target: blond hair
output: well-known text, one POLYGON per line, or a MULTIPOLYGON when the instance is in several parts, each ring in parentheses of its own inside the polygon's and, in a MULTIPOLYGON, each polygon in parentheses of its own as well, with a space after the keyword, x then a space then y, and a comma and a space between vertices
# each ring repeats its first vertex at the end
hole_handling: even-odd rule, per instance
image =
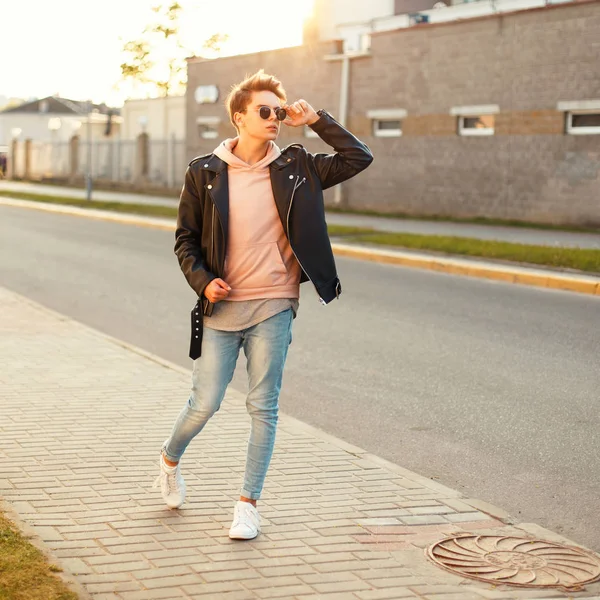
POLYGON ((252 75, 248 76, 241 82, 233 86, 226 100, 226 106, 230 120, 237 131, 237 127, 233 117, 235 113, 244 111, 247 107, 251 100, 253 92, 266 91, 272 92, 281 100, 285 103, 287 98, 286 93, 280 81, 272 75, 265 74, 263 68, 252 75))

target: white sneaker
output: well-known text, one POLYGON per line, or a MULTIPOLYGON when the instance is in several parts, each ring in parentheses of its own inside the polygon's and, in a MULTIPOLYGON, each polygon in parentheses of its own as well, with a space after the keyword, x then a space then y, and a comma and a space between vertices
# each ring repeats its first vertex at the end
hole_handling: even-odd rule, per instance
POLYGON ((229 531, 229 537, 232 539, 238 539, 247 540, 255 538, 260 533, 260 516, 257 509, 250 502, 238 501, 235 506, 233 522, 229 531))
POLYGON ((186 485, 181 473, 179 464, 175 467, 168 466, 164 461, 164 444, 160 456, 160 473, 154 483, 153 487, 155 488, 160 486, 163 498, 168 507, 172 509, 179 508, 184 502, 186 494, 186 485))

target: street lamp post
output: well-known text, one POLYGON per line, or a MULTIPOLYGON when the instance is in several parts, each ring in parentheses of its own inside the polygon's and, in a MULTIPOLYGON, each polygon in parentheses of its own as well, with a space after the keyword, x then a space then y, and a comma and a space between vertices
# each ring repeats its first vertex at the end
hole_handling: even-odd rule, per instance
POLYGON ((50 153, 50 164, 51 176, 53 177, 56 175, 54 167, 55 167, 55 158, 57 153, 55 148, 57 132, 61 126, 61 119, 57 117, 49 118, 48 124, 48 128, 50 132, 51 136, 50 153))
POLYGON ((91 102, 87 102, 87 137, 88 141, 87 152, 86 181, 86 197, 87 201, 92 201, 92 196, 93 181, 92 178, 92 135, 91 122, 92 106, 91 102))
POLYGON ((8 179, 14 179, 16 170, 16 161, 17 159, 16 152, 18 140, 22 132, 22 128, 18 127, 13 127, 15 128, 11 128, 11 144, 9 153, 8 174, 8 179))

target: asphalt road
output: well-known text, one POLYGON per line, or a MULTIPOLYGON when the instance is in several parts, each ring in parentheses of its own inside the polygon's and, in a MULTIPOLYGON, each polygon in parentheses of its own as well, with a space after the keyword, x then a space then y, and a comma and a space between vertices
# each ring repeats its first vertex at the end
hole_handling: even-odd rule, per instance
MULTIPOLYGON (((521 522, 535 522, 600 552, 600 521, 597 516, 600 493, 600 299, 591 296, 520 286, 346 259, 337 260, 344 289, 342 299, 322 308, 310 284, 304 284, 281 399, 282 411, 470 496, 501 506, 521 522)), ((187 367, 188 316, 195 299, 179 270, 173 251, 173 233, 152 229, 0 206, 0 284, 98 329, 187 367)), ((241 357, 233 386, 244 392, 244 361, 241 357)))

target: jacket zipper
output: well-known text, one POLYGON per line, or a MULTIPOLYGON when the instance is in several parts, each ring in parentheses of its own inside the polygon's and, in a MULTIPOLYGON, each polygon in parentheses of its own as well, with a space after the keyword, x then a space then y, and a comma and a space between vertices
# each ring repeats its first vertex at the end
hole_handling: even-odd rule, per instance
MULTIPOLYGON (((211 233, 211 237, 210 262, 215 261, 214 242, 215 217, 216 208, 213 200, 212 205, 212 212, 211 233)), ((207 314, 211 302, 206 298, 206 308, 203 312, 203 314, 207 314)), ((211 267, 214 265, 210 265, 211 267)))
MULTIPOLYGON (((301 262, 296 254, 291 242, 290 235, 290 228, 289 223, 290 215, 294 197, 296 191, 301 185, 305 183, 306 179, 305 176, 299 183, 299 174, 296 179, 290 200, 289 208, 288 209, 286 222, 287 224, 288 238, 290 242, 290 247, 295 257, 302 269, 306 274, 316 291, 316 286, 307 271, 303 267, 301 262)), ((326 302, 319 296, 319 300, 322 305, 326 305, 326 302)))
POLYGON ((215 217, 215 205, 213 201, 212 208, 212 212, 211 233, 211 262, 213 262, 215 258, 214 251, 214 239, 215 217))

